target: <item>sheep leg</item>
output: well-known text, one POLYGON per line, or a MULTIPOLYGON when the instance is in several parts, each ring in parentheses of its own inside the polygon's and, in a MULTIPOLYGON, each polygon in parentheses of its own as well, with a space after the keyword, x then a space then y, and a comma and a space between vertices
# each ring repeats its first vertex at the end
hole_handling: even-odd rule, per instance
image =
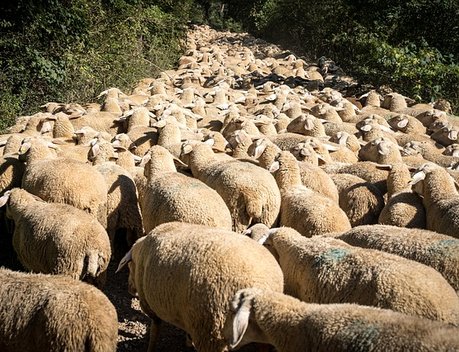
POLYGON ((154 352, 158 335, 159 333, 159 329, 162 322, 158 317, 152 317, 152 321, 150 327, 150 334, 148 348, 147 352, 154 352))

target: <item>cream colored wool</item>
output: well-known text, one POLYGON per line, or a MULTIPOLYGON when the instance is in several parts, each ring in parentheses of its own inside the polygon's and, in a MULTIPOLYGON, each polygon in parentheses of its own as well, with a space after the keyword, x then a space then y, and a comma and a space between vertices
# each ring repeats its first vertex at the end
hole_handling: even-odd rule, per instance
POLYGON ((232 347, 239 347, 254 341, 272 344, 278 352, 305 352, 314 351, 319 352, 334 351, 338 352, 357 351, 365 351, 384 352, 389 350, 396 352, 439 351, 445 352, 459 349, 459 330, 448 325, 387 310, 350 304, 307 304, 289 296, 267 290, 245 289, 237 292, 231 303, 234 311, 232 329, 227 332, 232 347))
POLYGON ((127 260, 132 259, 129 263, 129 289, 132 294, 137 293, 143 311, 152 318, 150 337, 149 352, 153 352, 160 321, 164 320, 184 330, 190 335, 196 349, 201 352, 220 352, 227 351, 227 343, 223 334, 224 329, 228 324, 229 302, 238 289, 249 287, 258 287, 283 292, 283 275, 275 260, 267 250, 250 239, 227 230, 192 224, 174 222, 160 225, 134 245, 130 255, 125 256, 127 260))

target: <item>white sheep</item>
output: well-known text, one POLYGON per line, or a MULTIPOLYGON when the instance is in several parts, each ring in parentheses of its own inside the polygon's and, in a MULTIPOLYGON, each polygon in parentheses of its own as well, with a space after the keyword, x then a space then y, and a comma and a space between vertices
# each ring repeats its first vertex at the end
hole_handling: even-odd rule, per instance
POLYGON ((454 237, 459 238, 459 194, 455 187, 455 183, 453 179, 444 168, 432 163, 426 163, 418 168, 414 174, 410 183, 413 187, 414 191, 419 194, 422 198, 426 213, 426 229, 445 234, 454 237))
POLYGON ((233 221, 233 230, 238 231, 244 230, 253 223, 263 223, 271 227, 276 220, 280 209, 280 192, 275 180, 268 171, 250 163, 238 161, 234 159, 228 160, 217 159, 209 144, 199 144, 192 146, 186 143, 183 147, 182 155, 186 155, 189 159, 189 165, 194 176, 218 192, 225 202, 231 214, 233 221))
POLYGON ((350 222, 352 227, 365 224, 372 224, 377 223, 379 215, 384 206, 384 200, 383 195, 375 185, 357 176, 349 174, 344 173, 340 174, 331 174, 330 176, 333 181, 334 182, 339 193, 339 207, 344 210, 350 222))
POLYGON ((115 152, 113 145, 109 142, 102 142, 94 141, 89 152, 88 159, 91 160, 95 168, 104 178, 107 188, 107 232, 109 236, 112 250, 115 258, 120 258, 134 243, 139 238, 144 234, 142 223, 142 218, 140 208, 138 202, 138 194, 135 182, 131 174, 120 166, 110 160, 118 158, 118 153, 115 152))
POLYGON ((341 210, 336 202, 302 185, 301 181, 300 170, 298 163, 294 156, 289 152, 283 150, 275 159, 269 170, 274 173, 277 182, 281 193, 282 202, 279 221, 282 226, 289 226, 297 230, 303 235, 308 237, 329 232, 335 232, 344 231, 351 228, 350 222, 343 210, 341 210))
POLYGON ((350 304, 315 304, 305 303, 284 294, 253 288, 239 290, 230 303, 233 311, 231 327, 225 333, 232 349, 242 346, 254 341, 271 344, 280 352, 317 352, 334 351, 338 352, 357 351, 366 351, 383 352, 387 351, 408 352, 417 352, 421 349, 427 351, 453 351, 459 349, 459 332, 456 327, 387 310, 350 304))
POLYGON ((196 350, 204 352, 222 352, 228 349, 223 334, 224 327, 228 325, 229 302, 236 291, 244 287, 256 287, 269 289, 279 292, 283 291, 283 275, 276 261, 266 249, 246 237, 227 230, 192 224, 174 222, 160 225, 147 235, 136 242, 131 250, 120 263, 119 269, 128 263, 130 272, 129 279, 129 293, 138 295, 142 310, 152 318, 149 347, 148 351, 153 352, 160 322, 164 320, 186 331, 191 337, 196 350))
POLYGON ((454 289, 459 293, 459 240, 446 235, 440 234, 432 231, 419 229, 411 229, 387 225, 368 225, 356 227, 341 234, 333 236, 344 241, 351 245, 356 246, 375 249, 398 255, 424 264, 432 267, 442 274, 454 289))
POLYGON ((409 183, 411 179, 410 171, 407 165, 402 163, 385 166, 383 165, 377 167, 390 170, 387 180, 387 200, 379 216, 378 223, 381 224, 413 228, 425 228, 426 224, 426 213, 421 198, 417 194, 413 192, 409 183))
POLYGON ((140 202, 146 234, 162 223, 177 221, 206 225, 210 227, 218 227, 231 230, 232 226, 232 220, 230 212, 223 199, 217 192, 199 180, 178 173, 174 164, 174 158, 166 149, 160 146, 153 146, 147 154, 144 170, 147 181, 146 187, 140 195, 140 202))
POLYGON ((49 202, 55 202, 69 204, 86 211, 99 220, 99 221, 105 228, 107 219, 107 187, 103 176, 92 166, 74 159, 66 158, 55 158, 51 152, 49 144, 39 139, 33 139, 22 143, 20 153, 25 156, 27 163, 22 180, 22 188, 35 195, 49 202))
POLYGON ((47 203, 20 188, 15 188, 0 197, 0 206, 7 205, 6 216, 14 221, 15 225, 13 237, 13 246, 22 265, 29 270, 36 272, 68 275, 73 278, 93 282, 101 286, 105 283, 105 276, 111 254, 110 243, 106 231, 98 221, 83 211, 67 204, 47 203))
POLYGON ((6 352, 32 352, 39 351, 58 352, 62 351, 115 352, 117 343, 118 331, 118 321, 115 307, 103 293, 90 285, 59 275, 28 274, 15 272, 0 267, 0 314, 2 323, 0 325, 0 350, 6 352))
POLYGON ((318 236, 307 238, 288 226, 268 230, 258 242, 265 243, 278 261, 284 274, 285 292, 306 302, 317 303, 355 303, 389 309, 407 314, 440 321, 459 326, 459 298, 454 290, 440 273, 428 266, 392 254, 370 249, 350 246, 345 242, 334 238, 318 236))

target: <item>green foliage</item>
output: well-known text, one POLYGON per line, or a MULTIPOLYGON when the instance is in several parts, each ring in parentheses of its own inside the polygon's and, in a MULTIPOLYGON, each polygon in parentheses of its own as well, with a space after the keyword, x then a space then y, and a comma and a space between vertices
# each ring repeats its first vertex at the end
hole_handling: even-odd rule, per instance
POLYGON ((253 7, 252 14, 256 34, 282 44, 303 55, 313 58, 324 56, 332 58, 349 73, 364 83, 379 85, 386 84, 403 93, 424 101, 430 101, 441 97, 452 101, 454 110, 459 112, 459 37, 455 34, 459 29, 459 3, 454 0, 391 0, 382 2, 375 0, 324 0, 319 2, 294 0, 265 0, 261 6, 253 7))
POLYGON ((161 69, 168 69, 174 65, 183 50, 182 45, 185 39, 186 23, 194 12, 193 0, 178 2, 173 1, 107 0, 103 1, 77 0, 72 1, 44 0, 40 1, 20 0, 15 4, 0 5, 0 84, 3 88, 0 92, 0 128, 4 128, 15 116, 37 112, 40 105, 48 101, 68 102, 73 101, 84 102, 93 101, 100 92, 111 86, 115 86, 125 90, 130 90, 135 82, 143 78, 155 76, 161 69))

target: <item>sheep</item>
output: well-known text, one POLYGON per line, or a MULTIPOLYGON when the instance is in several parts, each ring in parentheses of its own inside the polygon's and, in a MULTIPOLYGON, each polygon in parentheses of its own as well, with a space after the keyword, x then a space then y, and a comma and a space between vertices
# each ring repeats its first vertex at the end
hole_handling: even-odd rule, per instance
POLYGON ((6 155, 11 154, 18 153, 23 139, 26 137, 22 134, 10 134, 6 139, 2 141, 3 148, 3 152, 2 155, 6 155))
POLYGON ((284 275, 285 292, 305 302, 318 303, 354 303, 388 309, 433 320, 439 320, 459 327, 459 298, 454 290, 439 272, 428 266, 392 254, 370 249, 351 246, 343 241, 329 237, 314 236, 308 239, 293 229, 288 227, 269 229, 258 242, 267 245, 278 261, 284 275))
POLYGON ((274 173, 278 185, 281 193, 282 202, 279 221, 281 225, 293 227, 303 235, 308 237, 322 234, 328 232, 335 232, 344 231, 351 228, 349 221, 343 210, 341 210, 336 202, 318 193, 307 187, 303 186, 301 182, 300 171, 297 161, 290 152, 282 151, 275 159, 269 170, 274 173))
POLYGON ((247 152, 249 148, 252 143, 252 139, 250 135, 249 135, 243 130, 237 130, 233 132, 228 136, 228 142, 232 149, 232 153, 231 155, 235 158, 248 158, 249 156, 247 152))
POLYGON ((408 134, 422 134, 420 135, 426 134, 426 128, 419 120, 414 117, 408 115, 400 114, 391 118, 388 122, 392 129, 408 134))
POLYGON ((407 105, 406 100, 404 96, 398 93, 390 93, 385 96, 382 105, 381 103, 381 107, 388 109, 392 112, 397 112, 403 110, 407 108, 407 105))
POLYGON ((179 158, 181 153, 182 139, 181 134, 181 130, 178 123, 173 121, 161 120, 151 126, 158 128, 159 135, 158 136, 157 144, 167 149, 174 157, 179 158))
POLYGON ((25 158, 27 163, 22 180, 22 188, 48 202, 55 202, 69 204, 86 211, 99 220, 102 225, 106 228, 107 214, 107 187, 104 179, 102 175, 90 165, 84 163, 77 160, 66 158, 55 158, 50 151, 49 146, 46 142, 35 139, 26 142, 22 144, 20 152, 25 158))
POLYGON ((330 176, 336 187, 339 193, 339 206, 346 214, 352 227, 365 224, 372 224, 377 223, 379 215, 384 206, 384 199, 379 189, 371 183, 357 176, 349 174, 344 173, 340 174, 331 174, 330 176))
MULTIPOLYGON (((409 183, 411 179, 410 171, 407 165, 403 163, 388 165, 390 171, 387 180, 387 201, 379 216, 378 223, 381 224, 412 228, 425 228, 426 224, 426 217, 425 210, 420 197, 412 191, 409 183)), ((377 166, 380 168, 385 166, 377 166)))
POLYGON ((273 136, 268 136, 267 138, 280 148, 282 150, 290 150, 296 146, 299 143, 305 142, 308 138, 307 136, 298 133, 294 133, 286 132, 287 133, 283 133, 273 136))
POLYGON ((459 240, 446 235, 440 234, 432 231, 420 229, 409 229, 388 225, 364 225, 352 229, 346 232, 339 234, 334 234, 333 236, 351 245, 366 248, 370 248, 398 255, 421 263, 432 267, 442 274, 443 276, 456 291, 459 295, 459 240))
POLYGON ((359 130, 356 127, 354 123, 350 123, 344 122, 340 123, 328 122, 324 122, 323 124, 326 135, 331 137, 332 136, 340 132, 343 132, 352 135, 358 134, 359 130))
POLYGON ((445 152, 445 148, 436 143, 430 142, 426 142, 412 141, 403 145, 402 155, 406 156, 420 154, 425 161, 426 162, 433 162, 441 166, 445 167, 449 167, 450 165, 459 161, 459 157, 441 154, 445 152))
POLYGON ((261 114, 258 115, 254 117, 254 122, 256 126, 259 130, 261 134, 267 136, 272 135, 276 135, 277 131, 276 127, 278 122, 278 120, 273 119, 261 114))
POLYGON ((251 223, 263 223, 270 227, 276 220, 280 210, 280 193, 275 180, 269 172, 253 164, 236 160, 222 160, 217 158, 209 145, 203 144, 191 145, 185 144, 182 149, 182 155, 187 155, 189 159, 188 165, 190 166, 193 176, 217 191, 218 194, 222 197, 230 211, 233 221, 233 230, 238 231, 245 230, 251 223))
POLYGON ((208 227, 201 225, 174 222, 160 225, 147 235, 136 242, 131 250, 120 263, 118 271, 125 265, 129 265, 129 293, 138 295, 142 309, 152 320, 148 352, 153 352, 160 322, 164 320, 184 330, 190 335, 196 350, 204 352, 227 351, 227 345, 223 335, 224 327, 228 325, 227 318, 229 311, 228 302, 238 289, 245 287, 268 288, 276 292, 283 292, 283 275, 276 261, 267 250, 246 237, 227 230, 208 227))
POLYGON ((458 142, 458 135, 459 131, 456 127, 452 126, 447 126, 437 130, 436 132, 432 133, 430 137, 435 141, 445 147, 458 142))
POLYGON ((95 168, 104 178, 107 188, 107 232, 110 239, 111 246, 114 257, 119 259, 134 243, 135 241, 143 235, 142 218, 138 202, 138 194, 135 182, 130 173, 109 160, 113 158, 117 159, 118 156, 110 142, 99 142, 95 141, 92 144, 88 158, 93 164, 95 168))
POLYGON ((366 122, 367 120, 361 121, 366 123, 359 126, 357 123, 358 128, 363 140, 367 142, 370 142, 374 140, 379 138, 383 138, 396 144, 397 144, 397 140, 395 136, 394 132, 382 125, 377 122, 373 121, 366 122))
POLYGON ((127 134, 117 134, 112 140, 112 144, 118 154, 118 157, 115 162, 124 169, 130 172, 134 172, 135 166, 136 168, 136 163, 141 161, 141 158, 133 154, 130 150, 134 150, 136 147, 131 140, 127 134))
POLYGON ((146 234, 160 224, 173 221, 178 221, 199 224, 231 230, 232 226, 232 220, 230 212, 224 201, 218 193, 199 180, 184 175, 177 172, 172 155, 164 148, 160 146, 155 146, 150 149, 144 170, 147 181, 146 187, 140 198, 144 226, 146 234))
POLYGON ((116 352, 118 332, 118 321, 115 307, 103 293, 90 285, 57 275, 29 274, 15 272, 0 267, 0 280, 2 284, 0 288, 0 314, 2 321, 0 328, 0 350, 7 352, 18 352, 47 351, 51 352, 66 351, 97 351, 116 352))
POLYGON ((381 137, 376 139, 375 139, 368 143, 359 150, 359 159, 363 161, 372 161, 381 164, 389 164, 400 163, 402 162, 402 158, 398 144, 392 142, 385 138, 381 137))
POLYGON ((231 133, 237 130, 243 130, 249 135, 257 136, 261 134, 260 133, 253 120, 238 115, 233 118, 229 113, 225 119, 224 126, 221 131, 220 131, 225 138, 228 139, 231 133))
POLYGON ((24 171, 26 167, 23 162, 20 161, 14 156, 6 154, 6 155, 0 157, 0 197, 7 191, 15 187, 20 187, 24 171))
POLYGON ((287 127, 287 131, 291 133, 296 133, 301 134, 306 136, 319 137, 325 137, 326 135, 324 127, 322 121, 312 115, 308 114, 302 114, 296 118, 291 121, 287 127))
POLYGON ((26 269, 36 272, 68 275, 74 279, 86 280, 101 286, 105 283, 105 276, 111 254, 110 245, 106 231, 98 221, 83 211, 67 204, 47 203, 20 188, 15 188, 0 197, 0 206, 7 205, 6 216, 14 221, 15 225, 13 237, 13 246, 21 263, 26 269))
POLYGON ((338 132, 330 136, 330 137, 329 141, 340 145, 343 145, 350 149, 352 152, 357 153, 361 148, 360 142, 354 134, 350 134, 344 131, 338 131, 338 132))
POLYGON ((444 168, 432 163, 426 163, 419 167, 414 174, 410 183, 413 187, 413 190, 422 197, 426 213, 426 229, 445 234, 459 239, 459 218, 458 214, 459 208, 459 194, 455 187, 455 183, 453 179, 444 168))
POLYGON ((447 115, 445 112, 437 110, 433 110, 435 111, 426 111, 419 114, 415 116, 426 128, 429 128, 434 122, 438 121, 442 121, 448 124, 448 120, 447 115))
POLYGON ((331 122, 338 123, 343 123, 343 121, 338 113, 337 109, 334 107, 328 104, 324 103, 320 103, 310 108, 311 114, 320 119, 331 122))
POLYGON ((317 153, 313 146, 313 143, 307 142, 302 142, 304 143, 299 143, 289 151, 294 155, 296 159, 302 162, 302 164, 307 164, 317 166, 322 162, 326 163, 328 161, 321 154, 317 153))
POLYGON ((225 334, 230 342, 230 347, 234 349, 254 341, 272 344, 280 352, 334 351, 338 352, 355 351, 372 351, 376 352, 391 351, 453 351, 459 348, 458 329, 442 323, 414 317, 384 309, 348 304, 315 304, 305 303, 287 295, 253 288, 249 288, 238 291, 231 302, 232 314, 232 323, 225 334))
POLYGON ((109 112, 103 111, 87 114, 86 114, 74 119, 71 119, 71 122, 75 130, 81 129, 82 127, 87 126, 91 127, 96 130, 100 132, 106 132, 113 136, 117 134, 125 132, 123 129, 122 125, 116 115, 109 112))

